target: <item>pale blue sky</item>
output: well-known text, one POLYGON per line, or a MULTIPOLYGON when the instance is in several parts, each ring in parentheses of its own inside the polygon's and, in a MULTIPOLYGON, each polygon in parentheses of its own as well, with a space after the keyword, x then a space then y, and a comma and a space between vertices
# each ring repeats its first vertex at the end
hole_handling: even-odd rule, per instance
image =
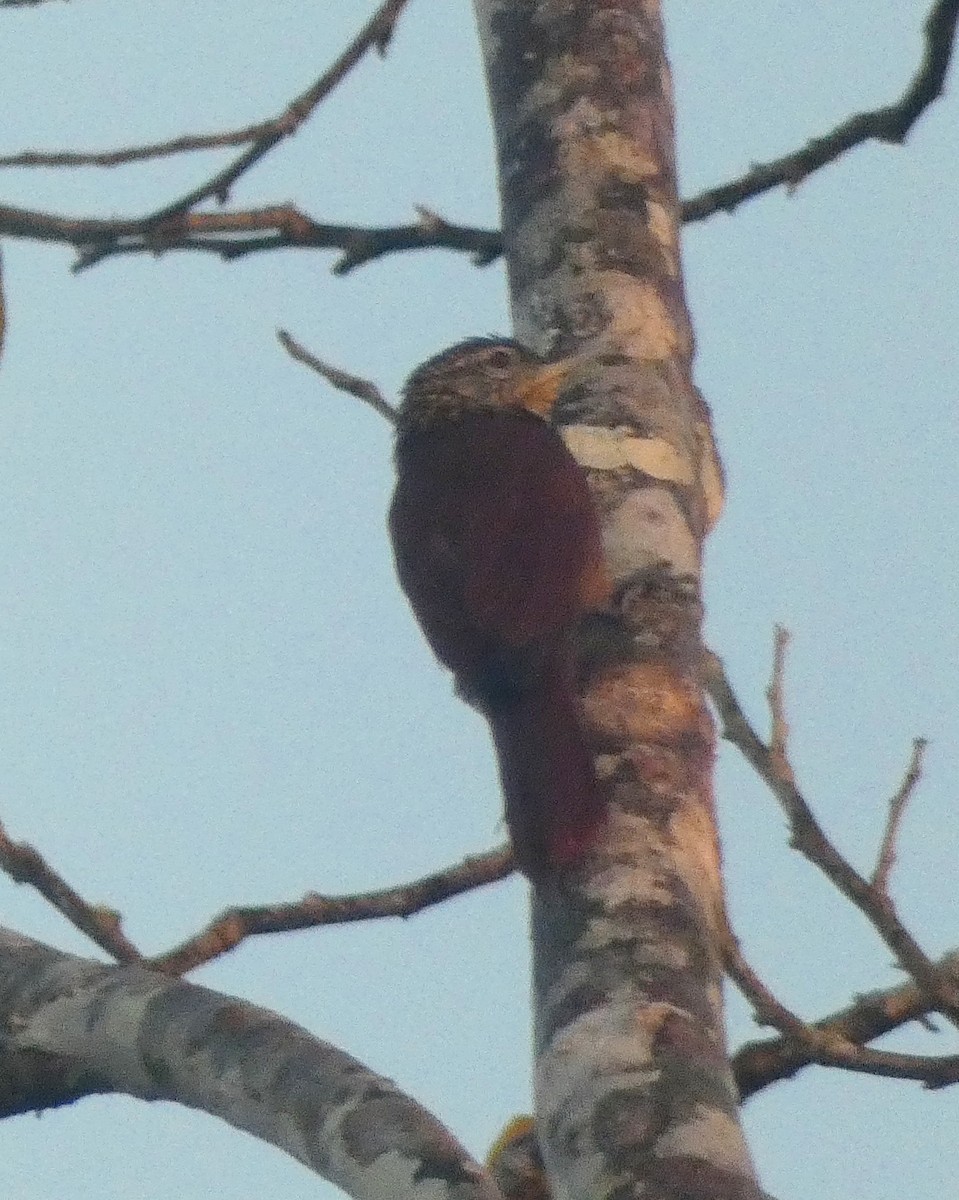
MULTIPOLYGON (((328 253, 292 252, 230 264, 185 255, 112 261, 74 278, 64 248, 4 244, 10 323, 0 385, 0 815, 12 836, 35 842, 87 897, 122 909, 129 935, 150 952, 180 940, 225 905, 376 886, 431 870, 499 839, 494 767, 481 721, 452 698, 397 591, 382 521, 391 486, 390 431, 377 415, 333 392, 278 350, 272 331, 282 324, 324 357, 396 389, 412 364, 458 337, 508 328, 502 270, 443 253, 408 254, 335 279, 328 253)), ((905 148, 866 147, 819 174, 790 197, 778 192, 687 231, 685 264, 699 347, 698 379, 712 405, 730 477, 730 503, 708 554, 709 637, 760 723, 774 622, 795 633, 788 683, 795 768, 811 802, 842 848, 867 869, 914 734, 931 738, 927 775, 905 824, 895 885, 902 912, 931 953, 959 944, 957 531, 959 247, 955 232, 959 103, 953 93, 926 115, 905 148)), ((283 1012, 397 1080, 481 1155, 508 1116, 529 1106, 525 886, 515 879, 413 919, 257 940, 194 978, 283 1012)), ((372 7, 273 0, 268 10, 230 0, 137 6, 90 0, 0 13, 0 148, 116 145, 250 122, 278 110, 334 56, 372 7)), ((491 140, 469 6, 412 0, 387 61, 366 61, 310 124, 234 191, 237 205, 293 199, 318 219, 405 222, 419 202, 461 221, 496 222, 491 140)), ((688 195, 899 94, 915 67, 926 0, 829 1, 705 6, 677 0, 666 7, 678 97, 683 190, 688 195)), ((67 1111, 0 1124, 0 1191, 19 1200, 300 1197, 335 1194, 290 1159, 210 1119, 170 1107, 98 1098, 67 1111)), ((766 1186, 782 1200, 954 1196, 959 1175, 959 1094, 815 1071, 751 1101, 745 1119, 766 1186)), ((868 926, 788 848, 778 809, 732 751, 723 751, 718 793, 733 912, 748 955, 788 1004, 812 1018, 898 976, 868 926)), ((199 181, 222 159, 207 155, 120 171, 2 173, 1 201, 77 215, 143 212, 199 181)), ((90 947, 31 892, 0 879, 5 924, 82 954, 90 947)), ((903 1034, 894 1044, 945 1053, 955 1038, 903 1034)), ((732 1042, 753 1034, 746 1012, 731 1002, 732 1042)))

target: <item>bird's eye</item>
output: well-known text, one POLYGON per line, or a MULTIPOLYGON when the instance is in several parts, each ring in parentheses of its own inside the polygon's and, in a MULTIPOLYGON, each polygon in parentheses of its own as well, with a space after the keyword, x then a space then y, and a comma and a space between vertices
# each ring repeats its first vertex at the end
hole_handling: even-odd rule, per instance
POLYGON ((505 372, 511 367, 513 360, 512 354, 508 349, 502 348, 491 350, 488 360, 491 367, 498 372, 505 372))

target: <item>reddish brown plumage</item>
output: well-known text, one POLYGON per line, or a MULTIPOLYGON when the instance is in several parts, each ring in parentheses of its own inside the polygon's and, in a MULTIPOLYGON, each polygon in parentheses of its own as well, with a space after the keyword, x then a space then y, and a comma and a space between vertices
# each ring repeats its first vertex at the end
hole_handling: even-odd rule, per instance
POLYGON ((455 675, 460 694, 488 717, 498 757, 507 819, 519 865, 532 876, 576 861, 600 823, 606 806, 579 723, 571 634, 582 615, 603 605, 609 591, 598 522, 583 473, 556 431, 524 404, 547 410, 555 397, 560 375, 511 342, 473 341, 454 348, 419 369, 409 381, 399 419, 396 457, 398 476, 389 521, 399 579, 434 653, 455 675))

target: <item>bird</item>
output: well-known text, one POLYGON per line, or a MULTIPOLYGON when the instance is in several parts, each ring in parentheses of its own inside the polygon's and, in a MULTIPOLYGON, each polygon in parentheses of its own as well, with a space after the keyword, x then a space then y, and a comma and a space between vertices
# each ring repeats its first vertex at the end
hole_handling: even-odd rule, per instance
POLYGON ((547 362, 511 338, 470 338, 427 360, 408 377, 396 415, 396 484, 387 520, 399 583, 436 658, 454 674, 458 694, 487 718, 498 762, 506 821, 518 867, 534 882, 580 861, 602 825, 607 803, 584 732, 577 693, 576 631, 582 621, 608 604, 612 586, 605 560, 599 519, 584 472, 549 419, 560 390, 574 368, 573 358, 547 362))
POLYGON ((537 1136, 534 1117, 527 1115, 520 1115, 511 1119, 495 1141, 487 1156, 486 1167, 505 1200, 553 1200, 553 1193, 550 1186, 537 1136))

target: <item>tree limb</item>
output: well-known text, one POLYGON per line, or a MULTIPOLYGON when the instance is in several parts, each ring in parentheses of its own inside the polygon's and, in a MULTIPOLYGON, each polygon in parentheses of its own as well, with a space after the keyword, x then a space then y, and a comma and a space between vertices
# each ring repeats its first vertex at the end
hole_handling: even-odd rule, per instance
MULTIPOLYGON (((913 1021, 923 1021, 935 1007, 915 983, 910 981, 897 987, 874 992, 860 997, 851 1005, 811 1024, 811 1028, 854 1045, 863 1045, 913 1021)), ((740 1094, 743 1101, 773 1083, 793 1076, 816 1060, 809 1047, 796 1038, 784 1036, 747 1043, 734 1054, 733 1063, 740 1094)), ((959 952, 953 951, 935 964, 942 976, 959 982, 959 952)))
POLYGON ((116 1092, 147 1100, 168 1100, 205 1111, 285 1151, 359 1200, 498 1200, 498 1193, 484 1171, 434 1117, 394 1085, 338 1049, 269 1010, 135 966, 108 966, 69 955, 0 929, 0 1031, 0 1116, 63 1104, 94 1092, 116 1092))
POLYGON ((107 219, 68 216, 0 205, 0 236, 73 245, 79 253, 73 270, 82 270, 106 258, 130 254, 161 254, 174 250, 197 250, 218 255, 227 262, 251 253, 293 248, 339 250, 343 253, 333 268, 334 274, 346 274, 364 264, 387 255, 408 250, 441 248, 469 252, 478 266, 494 261, 501 249, 499 232, 458 225, 421 209, 418 221, 398 226, 370 227, 317 222, 291 204, 228 212, 184 213, 159 226, 151 226, 146 217, 107 219))
POLYGON ((294 360, 302 362, 317 373, 335 388, 363 401, 394 425, 397 417, 397 410, 385 397, 378 387, 369 380, 352 374, 322 361, 299 343, 286 330, 280 329, 276 332, 278 340, 294 360))
POLYGON ((815 171, 835 161, 853 148, 873 140, 891 144, 901 144, 925 109, 941 96, 953 50, 959 10, 959 0, 935 0, 924 24, 924 44, 922 58, 913 79, 897 102, 852 116, 829 132, 812 139, 801 149, 769 162, 756 165, 739 178, 706 190, 683 203, 683 219, 688 222, 698 221, 720 212, 731 212, 741 203, 779 186, 794 189, 815 171))
POLYGON ((298 902, 259 906, 238 906, 224 911, 203 930, 177 947, 147 960, 150 967, 170 975, 182 975, 232 950, 248 937, 388 917, 408 917, 445 900, 507 877, 515 870, 510 846, 505 846, 485 854, 468 857, 460 863, 410 882, 368 892, 337 896, 310 893, 298 902))
POLYGON ((139 951, 123 933, 120 916, 117 912, 105 906, 90 904, 55 871, 34 847, 26 843, 13 843, 0 823, 0 867, 14 882, 31 885, 76 928, 119 962, 135 962, 141 959, 139 951))
POLYGON ((896 861, 896 845, 901 822, 913 793, 922 776, 923 762, 928 743, 926 738, 914 738, 910 762, 902 782, 890 801, 887 820, 875 868, 871 880, 872 886, 885 895, 889 895, 889 878, 896 861))
MULTIPOLYGON (((342 275, 387 255, 415 249, 439 248, 471 254, 476 265, 487 266, 502 254, 501 232, 456 224, 422 207, 416 222, 403 225, 372 227, 317 222, 289 204, 225 213, 198 213, 185 211, 209 196, 225 197, 232 183, 280 140, 295 130, 359 57, 391 32, 405 0, 387 0, 331 69, 272 121, 220 136, 226 139, 263 128, 268 130, 232 164, 191 193, 145 216, 117 220, 73 217, 0 206, 0 235, 71 244, 79 250, 75 271, 118 255, 190 250, 216 254, 228 261, 250 254, 286 248, 339 249, 342 253, 332 271, 342 275)), ((926 19, 923 57, 912 81, 898 102, 854 116, 791 154, 755 167, 742 176, 682 202, 682 221, 696 222, 784 184, 792 187, 854 147, 870 140, 901 144, 923 111, 942 94, 945 76, 951 61, 959 12, 959 0, 936 0, 926 19)), ((22 155, 0 160, 0 165, 24 164, 22 155)), ((70 152, 24 152, 40 159, 70 152)), ((102 152, 118 161, 131 150, 102 152)), ((189 138, 155 145, 173 147, 189 138)))
MULTIPOLYGON (((721 661, 715 654, 707 653, 703 659, 706 685, 723 723, 722 736, 737 746, 776 796, 790 824, 793 846, 818 867, 833 883, 868 919, 904 969, 910 973, 938 1009, 959 1027, 959 986, 956 981, 941 974, 900 920, 888 896, 881 892, 859 873, 828 839, 794 780, 793 773, 782 751, 774 755, 753 728, 738 702, 721 661)), ((774 711, 773 727, 784 728, 784 717, 774 711)), ((774 688, 770 690, 771 698, 778 695, 774 688)))
POLYGON ((804 1065, 812 1064, 881 1077, 917 1081, 932 1089, 959 1083, 959 1056, 911 1055, 865 1048, 861 1043, 879 1035, 853 1039, 849 1037, 842 1021, 828 1020, 810 1024, 799 1018, 780 1002, 746 960, 736 937, 728 929, 726 952, 727 970, 741 992, 753 1006, 757 1022, 774 1026, 783 1033, 780 1045, 784 1051, 797 1053, 804 1065))
MULTIPOLYGON (((471 254, 476 265, 487 265, 503 254, 500 231, 455 224, 423 207, 416 223, 377 227, 323 223, 308 218, 290 204, 230 213, 187 213, 187 209, 212 195, 224 198, 232 183, 276 144, 295 130, 370 47, 385 45, 406 0, 387 0, 333 66, 277 117, 241 129, 206 135, 189 135, 150 145, 102 152, 28 151, 0 158, 0 166, 110 165, 257 139, 237 160, 191 193, 145 216, 124 220, 73 218, 0 206, 0 234, 73 244, 81 254, 75 270, 117 255, 187 250, 215 253, 227 261, 250 254, 285 248, 341 249, 343 255, 332 270, 341 275, 386 255, 415 249, 438 248, 471 254)), ((699 221, 781 185, 792 187, 866 140, 901 143, 924 110, 940 96, 953 51, 959 0, 937 0, 926 18, 923 58, 908 88, 897 102, 851 117, 830 132, 810 140, 807 146, 682 202, 683 222, 699 221)))
MULTIPOLYGON (((0 157, 0 167, 48 167, 61 168, 87 166, 110 167, 191 152, 255 142, 249 151, 224 171, 217 173, 190 203, 176 202, 162 211, 165 217, 210 196, 222 197, 236 179, 280 141, 297 131, 321 103, 373 47, 383 56, 392 38, 397 21, 408 0, 385 0, 333 64, 303 92, 292 100, 281 113, 247 126, 208 134, 189 134, 163 141, 104 151, 25 151, 0 157)), ((44 0, 0 0, 0 5, 35 4, 44 0)))

